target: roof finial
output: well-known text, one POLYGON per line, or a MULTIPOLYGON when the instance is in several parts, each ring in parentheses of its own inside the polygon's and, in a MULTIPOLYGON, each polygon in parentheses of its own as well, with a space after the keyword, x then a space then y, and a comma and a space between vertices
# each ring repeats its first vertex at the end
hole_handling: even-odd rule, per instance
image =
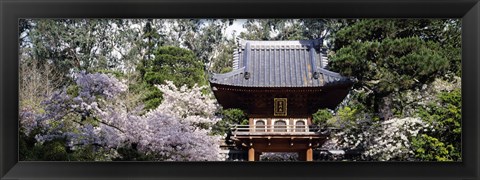
POLYGON ((244 78, 247 79, 251 78, 250 77, 250 73, 248 72, 249 68, 248 64, 248 60, 251 49, 250 46, 250 42, 247 42, 246 45, 243 57, 244 62, 243 64, 245 68, 244 78))
POLYGON ((314 44, 313 41, 310 47, 310 55, 312 70, 312 74, 314 79, 318 79, 319 76, 317 70, 316 55, 314 47, 314 44))

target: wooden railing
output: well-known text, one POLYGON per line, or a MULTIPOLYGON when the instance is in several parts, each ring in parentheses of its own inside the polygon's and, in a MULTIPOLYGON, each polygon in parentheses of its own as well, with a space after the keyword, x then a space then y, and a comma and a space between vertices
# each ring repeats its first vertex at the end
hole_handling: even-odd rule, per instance
POLYGON ((323 130, 318 127, 311 127, 304 125, 250 125, 234 125, 231 127, 232 133, 236 134, 241 133, 269 133, 267 134, 274 133, 286 133, 293 134, 297 133, 301 134, 310 133, 316 133, 324 131, 329 131, 324 129, 323 130))

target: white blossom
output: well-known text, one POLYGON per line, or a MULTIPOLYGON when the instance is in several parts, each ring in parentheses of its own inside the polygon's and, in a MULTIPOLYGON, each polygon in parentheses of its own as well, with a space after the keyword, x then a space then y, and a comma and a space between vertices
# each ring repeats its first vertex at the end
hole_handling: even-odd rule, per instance
POLYGON ((225 160, 220 151, 219 143, 222 137, 210 135, 210 127, 219 120, 214 114, 218 108, 214 100, 200 91, 205 87, 194 86, 191 90, 185 86, 178 88, 171 82, 157 86, 164 95, 163 100, 159 107, 141 115, 135 112, 129 112, 118 95, 126 91, 127 87, 124 83, 109 75, 97 73, 89 74, 83 72, 76 74, 76 82, 79 89, 78 97, 71 97, 65 88, 53 94, 48 100, 44 102, 46 114, 37 115, 36 119, 45 132, 37 135, 36 139, 40 143, 58 138, 66 138, 69 146, 74 150, 81 146, 94 144, 110 150, 110 154, 105 157, 111 158, 120 156, 115 150, 126 145, 136 145, 139 152, 154 156, 155 160, 176 161, 206 161, 225 160), (87 118, 93 119, 96 123, 92 124, 83 122, 87 118), (67 119, 73 119, 73 123, 67 119))
POLYGON ((410 142, 408 137, 413 137, 417 135, 419 131, 427 126, 427 125, 418 118, 406 117, 408 118, 395 118, 382 122, 380 127, 377 131, 377 138, 370 142, 374 146, 366 146, 366 150, 364 155, 369 156, 374 159, 382 161, 387 161, 392 159, 399 160, 406 160, 413 157, 414 155, 410 148, 410 142))

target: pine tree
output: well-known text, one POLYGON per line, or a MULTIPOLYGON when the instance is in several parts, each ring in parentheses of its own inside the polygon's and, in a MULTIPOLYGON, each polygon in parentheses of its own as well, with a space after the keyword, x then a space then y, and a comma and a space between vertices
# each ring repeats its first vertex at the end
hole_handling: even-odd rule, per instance
POLYGON ((350 76, 354 77, 358 80, 355 85, 355 89, 361 89, 366 90, 368 96, 365 101, 366 105, 371 108, 371 111, 378 114, 382 119, 388 119, 393 116, 391 95, 396 92, 417 89, 423 85, 428 84, 438 77, 442 76, 447 73, 452 66, 457 66, 457 61, 449 52, 456 49, 443 44, 442 35, 447 34, 445 28, 448 21, 444 20, 436 20, 424 19, 420 20, 408 19, 369 19, 367 20, 361 20, 349 26, 338 31, 335 36, 334 47, 335 54, 331 58, 330 66, 333 71, 337 71, 346 76, 350 76))
POLYGON ((147 109, 151 109, 156 107, 161 103, 162 97, 161 92, 153 86, 157 84, 162 84, 166 81, 172 81, 175 85, 180 86, 185 85, 190 88, 195 84, 204 85, 206 84, 205 73, 202 63, 195 56, 191 50, 170 46, 163 46, 156 48, 154 54, 155 58, 149 61, 145 69, 145 74, 142 79, 146 83, 145 87, 149 89, 144 100, 146 110, 147 109))

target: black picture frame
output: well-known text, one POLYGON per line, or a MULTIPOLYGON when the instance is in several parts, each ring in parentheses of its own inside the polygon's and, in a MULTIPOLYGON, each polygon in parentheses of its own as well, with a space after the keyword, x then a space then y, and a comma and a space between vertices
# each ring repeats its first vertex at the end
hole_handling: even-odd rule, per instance
POLYGON ((164 0, 160 1, 148 0, 31 0, 0 0, 0 44, 0 88, 0 179, 244 179, 420 179, 480 179, 480 172, 479 109, 480 31, 480 0, 301 0, 297 1, 291 0, 164 0), (462 18, 462 113, 463 122, 462 145, 463 161, 448 163, 418 162, 292 162, 288 163, 272 162, 100 162, 18 162, 18 18, 462 18))

